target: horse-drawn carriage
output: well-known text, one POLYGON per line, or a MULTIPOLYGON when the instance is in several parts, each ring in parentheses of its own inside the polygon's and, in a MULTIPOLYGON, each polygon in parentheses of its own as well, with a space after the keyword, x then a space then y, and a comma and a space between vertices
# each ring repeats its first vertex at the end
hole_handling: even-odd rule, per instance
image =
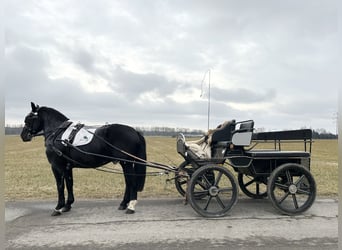
POLYGON ((310 157, 312 142, 312 130, 301 130, 261 133, 253 133, 254 121, 250 120, 241 122, 232 121, 224 123, 216 129, 209 131, 207 135, 195 142, 187 142, 181 133, 177 139, 177 151, 184 157, 185 161, 177 167, 153 162, 146 160, 146 149, 145 140, 141 133, 128 126, 117 124, 109 124, 93 130, 86 129, 81 125, 72 123, 68 118, 55 109, 39 106, 31 103, 32 111, 25 117, 25 125, 21 134, 22 141, 29 141, 34 137, 40 135, 45 137, 46 154, 56 180, 58 195, 58 203, 51 215, 59 215, 70 210, 74 201, 72 169, 76 167, 87 168, 98 168, 109 162, 120 163, 123 169, 126 184, 125 193, 119 208, 127 213, 134 213, 137 200, 137 192, 142 191, 144 186, 147 166, 175 173, 175 182, 177 190, 184 196, 198 214, 207 217, 215 217, 224 216, 237 202, 239 189, 235 176, 226 166, 229 166, 238 173, 238 182, 241 190, 248 196, 256 199, 268 196, 274 206, 282 213, 293 215, 306 211, 313 204, 316 194, 316 187, 314 179, 310 172, 310 157), (301 140, 304 144, 304 151, 281 151, 281 142, 285 140, 301 140), (253 150, 257 143, 274 141, 274 148, 270 150, 253 150), (67 200, 64 195, 65 186, 68 192, 67 200), (82 140, 75 145, 77 136, 82 140))
POLYGON ((257 199, 268 197, 271 201, 274 207, 282 213, 290 215, 295 215, 303 212, 310 208, 316 197, 316 187, 314 179, 310 171, 310 158, 312 143, 312 131, 308 129, 288 131, 253 133, 254 121, 250 120, 239 122, 234 120, 223 124, 217 129, 209 132, 206 136, 195 142, 187 142, 181 133, 177 139, 177 152, 183 156, 185 160, 177 169, 175 181, 176 187, 180 194, 185 195, 188 201, 197 213, 206 217, 216 217, 225 215, 237 202, 239 187, 247 196, 257 199), (303 142, 303 151, 282 151, 282 144, 284 142, 303 142), (271 149, 254 149, 257 144, 271 141, 275 146, 271 149), (230 166, 237 174, 238 184, 234 175, 226 166, 230 166))

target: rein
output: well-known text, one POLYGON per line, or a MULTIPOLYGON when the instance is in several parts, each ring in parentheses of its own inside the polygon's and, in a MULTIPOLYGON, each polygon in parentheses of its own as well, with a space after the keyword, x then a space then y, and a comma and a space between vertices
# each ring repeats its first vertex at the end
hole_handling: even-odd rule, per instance
MULTIPOLYGON (((59 141, 64 144, 64 143, 68 146, 74 149, 83 154, 99 157, 110 159, 110 160, 122 162, 137 163, 136 159, 137 161, 138 159, 139 163, 147 166, 166 171, 165 174, 168 174, 168 171, 176 172, 177 167, 176 169, 175 167, 163 164, 147 161, 131 154, 123 150, 122 150, 106 141, 105 139, 96 135, 97 137, 102 139, 105 142, 111 147, 116 150, 126 155, 131 157, 136 160, 128 160, 126 159, 109 156, 99 154, 85 151, 71 144, 69 141, 65 140, 57 140, 55 141, 59 141)), ((55 147, 53 147, 54 151, 58 154, 56 155, 62 156, 68 160, 73 162, 77 164, 78 165, 86 167, 86 165, 80 163, 72 159, 63 153, 55 147)))
MULTIPOLYGON (((99 139, 105 143, 109 146, 118 151, 128 156, 141 162, 145 163, 146 166, 148 166, 160 169, 167 170, 176 170, 176 168, 175 167, 159 163, 153 162, 148 161, 131 154, 121 149, 110 143, 103 138, 97 135, 93 132, 91 131, 87 131, 92 134, 99 139)), ((128 162, 130 161, 125 160, 128 162)), ((134 162, 133 160, 132 162, 134 162)))
MULTIPOLYGON (((57 137, 62 131, 62 130, 67 128, 71 123, 68 119, 53 131, 42 131, 36 134, 32 134, 33 137, 41 136, 45 135, 47 137, 53 136, 53 143, 52 148, 55 153, 59 156, 65 158, 69 162, 71 162, 79 166, 84 167, 90 167, 77 161, 73 159, 67 155, 57 148, 54 144, 55 142, 59 142, 68 147, 74 149, 79 152, 83 154, 88 155, 104 158, 114 161, 120 162, 137 163, 157 169, 164 170, 164 172, 150 172, 145 174, 154 176, 167 174, 170 172, 178 172, 177 168, 173 166, 149 161, 145 160, 117 147, 98 135, 93 132, 88 130, 88 132, 92 134, 97 138, 110 147, 115 150, 133 159, 131 160, 99 154, 85 151, 75 146, 67 140, 56 139, 57 137)), ((102 166, 94 169, 96 170, 113 173, 123 173, 113 170, 115 169, 107 168, 102 166)))
POLYGON ((35 134, 31 134, 32 137, 44 136, 46 134, 42 131, 40 132, 39 132, 35 134))

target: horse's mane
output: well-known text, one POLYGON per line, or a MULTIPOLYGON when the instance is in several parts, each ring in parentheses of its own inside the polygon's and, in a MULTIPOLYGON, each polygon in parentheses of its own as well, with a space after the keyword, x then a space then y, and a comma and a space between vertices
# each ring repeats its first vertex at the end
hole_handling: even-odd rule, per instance
POLYGON ((58 111, 52 108, 46 107, 39 107, 38 112, 41 113, 46 113, 50 115, 51 115, 58 120, 62 120, 64 121, 69 119, 65 116, 65 115, 58 111))

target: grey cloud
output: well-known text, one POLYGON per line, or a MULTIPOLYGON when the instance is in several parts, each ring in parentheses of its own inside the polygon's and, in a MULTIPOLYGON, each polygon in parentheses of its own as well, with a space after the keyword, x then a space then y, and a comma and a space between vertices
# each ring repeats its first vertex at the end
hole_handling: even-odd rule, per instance
POLYGON ((203 0, 189 1, 58 1, 42 2, 38 5, 33 1, 20 1, 14 0, 5 2, 6 80, 7 84, 6 103, 6 117, 13 119, 20 113, 26 113, 30 101, 37 101, 40 105, 54 106, 71 117, 92 122, 115 120, 131 123, 142 123, 177 124, 195 127, 206 125, 206 100, 197 100, 196 80, 199 84, 205 70, 212 68, 214 83, 212 89, 212 125, 231 118, 255 118, 259 126, 284 128, 288 126, 297 127, 301 119, 322 128, 331 122, 330 113, 334 112, 337 98, 330 92, 339 86, 338 76, 337 7, 337 1, 226 1, 220 0, 213 2, 203 0), (58 78, 52 75, 55 60, 73 69, 82 70, 90 80, 105 82, 112 91, 107 93, 90 93, 81 87, 81 78, 75 73, 59 72, 58 78), (269 110, 234 109, 229 103, 255 105, 268 103, 269 110), (185 104, 173 98, 179 92, 190 93, 194 100, 185 104), (141 104, 141 96, 152 92, 160 101, 146 100, 141 104))
POLYGON ((214 87, 211 91, 211 97, 215 100, 228 103, 230 102, 237 103, 247 103, 268 102, 272 102, 276 95, 276 93, 274 89, 258 91, 259 90, 253 90, 242 88, 221 89, 216 87, 214 87))
POLYGON ((95 60, 92 54, 85 50, 81 49, 79 49, 73 54, 73 58, 72 58, 74 62, 86 71, 89 72, 93 72, 95 60))
POLYGON ((49 65, 49 59, 46 54, 42 51, 36 49, 32 49, 24 46, 20 46, 10 50, 7 50, 5 56, 5 79, 7 88, 6 93, 8 98, 14 98, 18 101, 19 97, 23 95, 28 95, 34 93, 38 93, 39 89, 38 85, 42 83, 47 81, 47 76, 45 71, 49 65))
POLYGON ((162 98, 169 94, 173 93, 177 87, 179 83, 169 80, 164 76, 152 73, 147 73, 143 74, 139 73, 135 73, 124 69, 118 66, 113 72, 113 79, 112 86, 115 91, 119 91, 124 94, 128 95, 131 97, 137 98, 142 94, 146 92, 156 92, 162 98))

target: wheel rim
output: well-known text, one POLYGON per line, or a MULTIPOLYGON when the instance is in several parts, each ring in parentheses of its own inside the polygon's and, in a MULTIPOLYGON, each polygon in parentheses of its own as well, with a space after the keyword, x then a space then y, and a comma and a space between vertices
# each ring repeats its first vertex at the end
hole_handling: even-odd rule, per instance
POLYGON ((291 166, 286 166, 275 173, 270 179, 269 190, 269 194, 272 202, 275 207, 282 212, 291 215, 297 214, 305 211, 310 208, 315 198, 316 192, 316 188, 314 180, 310 172, 302 166, 290 165, 291 166))
POLYGON ((265 197, 267 197, 267 188, 266 181, 261 177, 254 177, 240 173, 239 172, 238 179, 239 185, 241 190, 248 196, 255 199, 261 199, 265 197))
MULTIPOLYGON (((183 196, 185 196, 189 179, 192 176, 196 169, 195 170, 191 164, 187 162, 183 162, 179 167, 178 169, 179 169, 178 173, 176 173, 175 181, 175 185, 178 192, 183 196), (189 176, 184 176, 184 174, 180 174, 182 170, 184 172, 189 176)), ((214 177, 215 178, 209 170, 209 173, 206 174, 208 180, 213 181, 214 181, 214 177)), ((204 197, 206 195, 204 194, 198 194, 197 196, 196 194, 196 199, 200 199, 204 197)))
MULTIPOLYGON (((188 178, 183 175, 179 174, 176 171, 175 181, 175 185, 178 192, 183 196, 185 196, 186 190, 187 190, 188 178)), ((189 177, 191 177, 195 170, 194 169, 191 164, 185 161, 178 167, 178 172, 183 171, 188 174, 189 177)))
POLYGON ((227 170, 221 167, 204 167, 195 172, 190 182, 188 191, 190 204, 200 215, 207 217, 215 217, 224 216, 235 204, 237 200, 238 189, 233 175, 227 170), (200 196, 203 199, 196 199, 200 196), (215 178, 207 178, 210 176, 215 178))

